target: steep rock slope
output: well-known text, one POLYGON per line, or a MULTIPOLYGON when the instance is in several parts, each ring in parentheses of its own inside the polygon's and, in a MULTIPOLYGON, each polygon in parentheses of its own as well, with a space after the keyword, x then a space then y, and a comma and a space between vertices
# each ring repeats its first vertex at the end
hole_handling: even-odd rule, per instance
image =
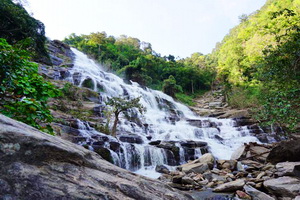
POLYGON ((29 126, 6 117, 0 114, 0 199, 61 199, 140 199, 178 199, 193 199, 190 196, 174 189, 158 181, 147 178, 137 175, 115 166, 104 160, 97 154, 62 139, 45 134, 29 126))

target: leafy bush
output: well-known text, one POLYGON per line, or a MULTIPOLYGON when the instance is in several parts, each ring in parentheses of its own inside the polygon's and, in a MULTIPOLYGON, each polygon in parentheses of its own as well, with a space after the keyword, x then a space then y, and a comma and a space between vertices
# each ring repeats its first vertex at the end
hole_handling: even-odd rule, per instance
POLYGON ((28 53, 27 51, 18 49, 8 44, 5 39, 0 38, 0 112, 8 116, 21 121, 39 129, 49 129, 50 127, 44 124, 52 121, 52 117, 48 108, 47 103, 48 98, 58 96, 60 92, 50 83, 45 81, 38 73, 38 65, 29 61, 28 53))

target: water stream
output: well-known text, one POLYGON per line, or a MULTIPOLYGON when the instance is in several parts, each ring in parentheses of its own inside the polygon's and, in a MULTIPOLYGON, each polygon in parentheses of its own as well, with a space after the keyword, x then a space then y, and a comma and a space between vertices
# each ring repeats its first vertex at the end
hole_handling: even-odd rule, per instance
POLYGON ((105 109, 105 103, 109 97, 116 97, 121 96, 125 98, 132 98, 141 97, 140 103, 148 109, 144 115, 139 114, 134 108, 126 115, 122 115, 118 127, 118 140, 110 136, 105 135, 96 131, 85 123, 79 121, 81 134, 88 139, 84 143, 89 144, 92 148, 100 148, 110 154, 111 162, 123 168, 153 177, 158 176, 153 170, 156 165, 164 164, 170 166, 178 165, 186 162, 190 159, 199 158, 203 153, 210 152, 216 157, 220 159, 230 159, 232 152, 244 143, 251 142, 258 142, 258 139, 252 135, 246 126, 240 127, 234 119, 220 119, 197 116, 186 106, 177 102, 171 97, 159 91, 153 90, 143 87, 136 83, 127 84, 119 77, 111 73, 105 72, 104 68, 97 64, 82 53, 75 49, 71 49, 76 54, 74 66, 70 71, 71 75, 67 80, 79 86, 88 86, 100 93, 99 102, 99 108, 105 109), (98 145, 94 145, 98 140, 98 145))

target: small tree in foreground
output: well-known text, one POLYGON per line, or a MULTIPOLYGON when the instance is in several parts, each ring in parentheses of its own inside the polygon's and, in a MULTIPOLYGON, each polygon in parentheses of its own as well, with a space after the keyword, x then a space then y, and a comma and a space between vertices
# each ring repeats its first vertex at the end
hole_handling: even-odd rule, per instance
POLYGON ((109 98, 108 102, 105 104, 112 106, 112 111, 115 117, 111 133, 111 135, 115 137, 116 135, 117 125, 119 121, 119 114, 133 108, 139 109, 138 110, 141 114, 146 111, 146 109, 143 105, 139 103, 141 97, 139 97, 131 99, 127 99, 120 97, 112 97, 114 98, 109 98))

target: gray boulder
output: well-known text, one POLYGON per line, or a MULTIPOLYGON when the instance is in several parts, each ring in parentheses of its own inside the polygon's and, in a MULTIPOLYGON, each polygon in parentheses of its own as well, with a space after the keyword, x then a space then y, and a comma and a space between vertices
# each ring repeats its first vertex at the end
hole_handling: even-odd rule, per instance
POLYGON ((198 173, 203 173, 208 170, 213 168, 213 167, 215 160, 212 154, 211 153, 207 153, 200 157, 200 158, 188 163, 182 165, 178 168, 181 168, 183 172, 188 173, 193 173, 191 172, 198 173))
POLYGON ((226 183, 220 185, 213 189, 215 190, 212 191, 217 192, 233 192, 237 190, 241 190, 245 184, 245 180, 243 179, 237 179, 237 180, 226 183))
POLYGON ((64 199, 68 200, 75 199, 110 199, 114 200, 123 199, 139 199, 143 200, 162 199, 175 199, 179 200, 192 199, 191 196, 163 184, 162 182, 141 176, 135 174, 115 166, 104 160, 97 154, 82 147, 59 138, 41 132, 29 126, 6 117, 0 114, 0 199, 45 199, 49 200, 56 199, 64 199))
POLYGON ((244 188, 245 192, 251 196, 252 198, 252 200, 275 200, 274 198, 270 196, 265 193, 258 190, 254 188, 249 185, 245 185, 244 188))
POLYGON ((298 166, 300 166, 300 162, 283 162, 276 164, 276 168, 277 170, 276 174, 279 176, 295 176, 298 174, 294 172, 298 171, 297 170, 298 166), (295 169, 296 166, 296 171, 295 169))
POLYGON ((283 197, 294 198, 298 195, 300 194, 300 181, 299 179, 294 177, 284 176, 285 177, 280 177, 275 179, 265 180, 263 184, 265 188, 269 191, 269 193, 274 195, 277 197, 283 197))

